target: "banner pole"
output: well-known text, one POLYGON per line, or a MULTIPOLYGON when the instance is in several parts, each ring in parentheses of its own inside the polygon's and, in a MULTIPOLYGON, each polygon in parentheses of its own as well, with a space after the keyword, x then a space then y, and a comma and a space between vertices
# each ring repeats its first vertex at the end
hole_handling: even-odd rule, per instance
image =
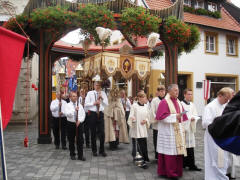
POLYGON ((2 172, 3 180, 8 180, 7 175, 7 171, 5 157, 4 141, 3 134, 3 129, 2 120, 1 105, 1 98, 0 101, 0 144, 1 158, 2 172))

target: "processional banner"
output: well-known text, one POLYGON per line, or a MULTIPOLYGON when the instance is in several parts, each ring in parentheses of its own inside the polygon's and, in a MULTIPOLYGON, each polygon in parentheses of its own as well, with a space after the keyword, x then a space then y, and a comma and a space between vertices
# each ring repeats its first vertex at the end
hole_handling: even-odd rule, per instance
POLYGON ((104 56, 104 60, 103 65, 105 69, 106 74, 109 76, 114 76, 116 72, 118 67, 119 67, 119 57, 109 56, 104 56))
POLYGON ((125 55, 121 55, 120 58, 120 69, 122 76, 126 79, 132 78, 131 77, 134 72, 134 57, 126 55, 125 57, 125 55))
POLYGON ((20 70, 23 53, 26 40, 26 38, 18 34, 1 27, 0 28, 0 76, 0 86, 1 84, 0 92, 2 119, 3 127, 4 129, 7 125, 11 117, 14 100, 17 83, 20 70))
POLYGON ((137 71, 137 75, 140 80, 144 80, 150 73, 150 65, 149 61, 145 61, 147 60, 139 57, 135 57, 135 70, 137 71))

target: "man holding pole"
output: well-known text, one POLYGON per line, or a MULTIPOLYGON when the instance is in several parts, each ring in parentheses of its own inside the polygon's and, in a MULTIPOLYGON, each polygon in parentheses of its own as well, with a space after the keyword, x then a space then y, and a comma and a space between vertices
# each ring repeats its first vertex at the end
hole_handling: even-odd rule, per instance
POLYGON ((89 148, 90 146, 90 142, 89 137, 90 133, 89 129, 88 114, 88 110, 86 106, 85 105, 86 92, 85 89, 80 89, 80 90, 79 105, 80 103, 83 107, 85 111, 86 115, 84 122, 84 129, 85 139, 86 147, 89 148))
POLYGON ((91 135, 91 144, 93 156, 97 156, 97 152, 96 137, 98 131, 98 133, 100 142, 100 146, 99 153, 100 154, 104 157, 108 156, 105 152, 104 145, 105 138, 104 129, 104 115, 103 110, 104 112, 104 107, 108 105, 108 100, 105 92, 101 91, 101 87, 100 78, 99 76, 92 80, 94 80, 94 90, 88 92, 86 98, 85 103, 85 107, 89 108, 88 109, 88 118, 90 127, 91 135))
POLYGON ((52 113, 53 129, 54 138, 54 142, 56 149, 59 149, 60 143, 60 132, 61 134, 61 141, 62 149, 64 150, 68 149, 66 147, 66 125, 67 121, 66 117, 63 113, 63 109, 66 104, 67 104, 66 101, 61 98, 61 93, 59 92, 57 92, 56 97, 56 99, 52 101, 50 105, 50 109, 52 113))
POLYGON ((75 155, 75 139, 76 137, 78 156, 78 160, 86 161, 84 160, 86 160, 84 156, 83 155, 83 124, 85 117, 85 112, 81 104, 78 104, 77 99, 77 93, 75 92, 71 92, 70 102, 64 107, 64 112, 67 118, 67 134, 69 143, 70 157, 72 160, 76 160, 75 155))

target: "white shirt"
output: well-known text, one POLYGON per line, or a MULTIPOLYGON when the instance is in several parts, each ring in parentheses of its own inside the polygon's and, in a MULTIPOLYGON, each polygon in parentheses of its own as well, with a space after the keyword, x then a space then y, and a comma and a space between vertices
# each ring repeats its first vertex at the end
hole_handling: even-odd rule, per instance
POLYGON ((124 108, 124 105, 126 105, 125 108, 126 106, 126 111, 130 111, 131 107, 131 103, 129 99, 127 98, 121 98, 121 102, 124 108))
MULTIPOLYGON (((97 101, 98 97, 98 92, 94 90, 93 91, 89 91, 87 94, 85 101, 85 107, 89 108, 87 109, 91 111, 97 112, 97 106, 93 104, 97 101)), ((104 111, 104 107, 108 105, 108 100, 105 92, 103 91, 101 91, 101 94, 103 99, 101 101, 99 111, 104 111)))
MULTIPOLYGON (((77 105, 77 104, 76 102, 74 106, 74 103, 70 101, 70 102, 65 105, 67 106, 64 106, 64 113, 66 116, 68 121, 71 122, 76 122, 76 118, 77 112, 75 109, 75 108, 77 105)), ((80 121, 80 123, 84 122, 86 114, 81 104, 78 104, 79 109, 78 112, 78 121, 80 121)))
MULTIPOLYGON (((82 103, 82 99, 83 99, 80 95, 79 100, 79 104, 83 105, 83 107, 86 113, 88 112, 88 108, 85 106, 85 102, 82 103)), ((85 99, 86 99, 86 98, 85 97, 85 99)))
MULTIPOLYGON (((52 113, 52 116, 57 118, 58 116, 59 118, 59 101, 60 100, 56 99, 52 101, 50 105, 50 109, 52 113)), ((61 99, 62 107, 61 108, 61 112, 63 112, 64 107, 67 103, 65 100, 61 99)), ((62 117, 65 117, 65 115, 62 115, 62 117)))
POLYGON ((155 97, 155 99, 154 97, 151 103, 151 119, 150 121, 152 125, 152 127, 154 130, 158 130, 158 121, 156 119, 156 115, 158 108, 159 104, 161 101, 159 97, 155 97))

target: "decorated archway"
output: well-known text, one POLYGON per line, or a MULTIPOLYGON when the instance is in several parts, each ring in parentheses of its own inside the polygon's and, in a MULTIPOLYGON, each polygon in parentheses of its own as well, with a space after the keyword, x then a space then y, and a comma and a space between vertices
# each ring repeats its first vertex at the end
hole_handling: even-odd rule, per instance
MULTIPOLYGON (((63 0, 30 0, 23 13, 15 18, 33 42, 30 50, 39 54, 39 132, 38 143, 51 143, 51 136, 49 116, 50 117, 49 105, 51 98, 51 68, 54 60, 50 53, 54 43, 68 32, 77 28, 81 27, 87 39, 103 44, 99 39, 95 30, 96 27, 104 27, 112 29, 119 29, 132 46, 137 46, 136 40, 140 36, 146 36, 152 32, 156 32, 160 34, 160 38, 165 45, 166 77, 166 85, 177 82, 177 62, 178 54, 182 51, 191 51, 199 41, 199 32, 197 28, 186 24, 181 21, 183 16, 183 0, 177 0, 171 7, 160 10, 148 9, 139 6, 126 0, 105 1, 97 2, 99 1, 89 2, 95 4, 85 4, 84 0, 80 3, 73 3, 63 0)), ((10 19, 4 26, 18 33, 23 33, 19 27, 14 19, 10 19)), ((108 42, 108 38, 104 43, 106 45, 108 42)))

